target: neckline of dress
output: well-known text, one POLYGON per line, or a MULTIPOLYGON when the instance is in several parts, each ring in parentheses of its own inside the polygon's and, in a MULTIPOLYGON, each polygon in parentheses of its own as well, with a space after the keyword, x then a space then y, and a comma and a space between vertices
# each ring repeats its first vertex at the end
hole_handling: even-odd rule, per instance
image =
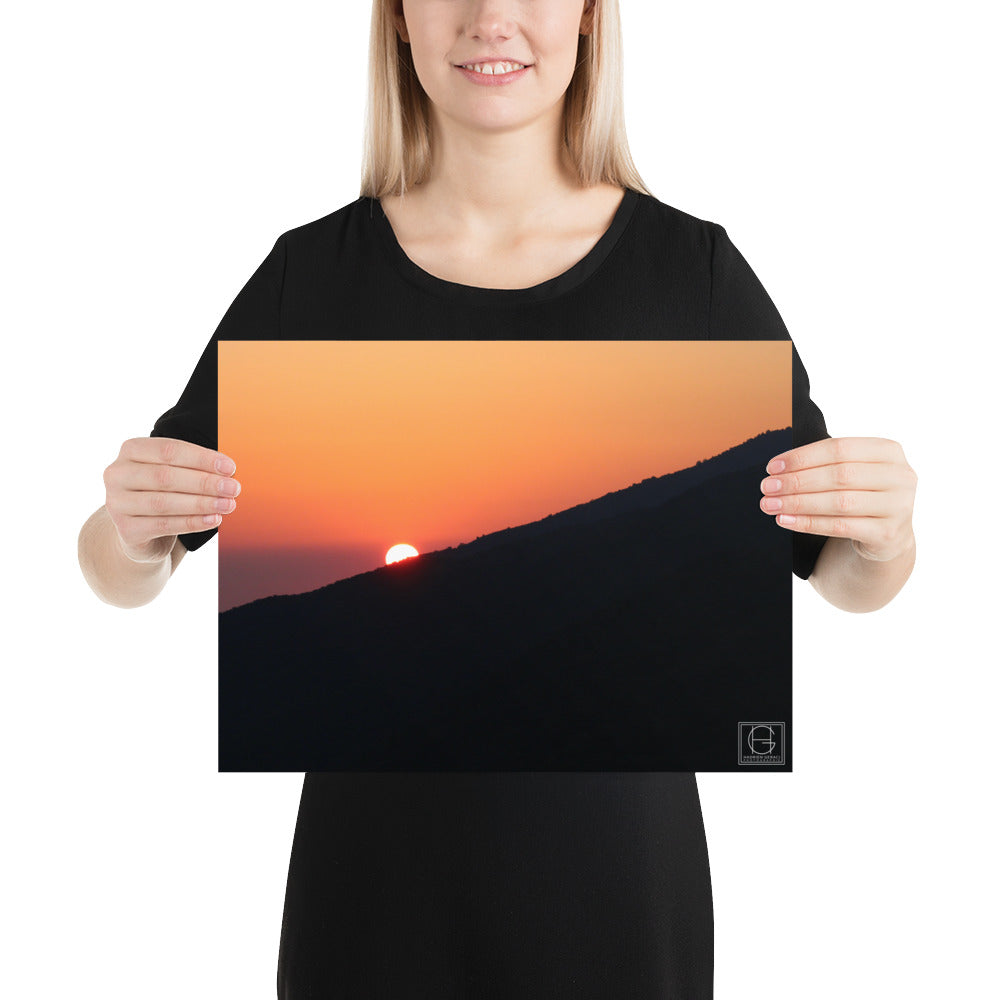
POLYGON ((368 197, 371 218, 380 237, 380 241, 395 268, 411 283, 437 296, 467 303, 494 306, 514 306, 549 300, 579 287, 608 257, 624 231, 639 200, 639 192, 626 187, 624 195, 608 227, 587 254, 563 272, 538 284, 522 288, 490 288, 449 281, 434 275, 422 268, 408 257, 400 244, 379 200, 368 197))

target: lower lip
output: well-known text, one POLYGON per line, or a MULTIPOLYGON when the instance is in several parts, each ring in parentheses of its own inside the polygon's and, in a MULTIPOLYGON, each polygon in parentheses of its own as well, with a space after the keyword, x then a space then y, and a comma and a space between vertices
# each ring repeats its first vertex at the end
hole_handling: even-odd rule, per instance
POLYGON ((519 70, 513 71, 500 75, 490 75, 467 69, 461 66, 455 67, 467 78, 480 86, 503 86, 521 78, 531 66, 526 66, 519 70))

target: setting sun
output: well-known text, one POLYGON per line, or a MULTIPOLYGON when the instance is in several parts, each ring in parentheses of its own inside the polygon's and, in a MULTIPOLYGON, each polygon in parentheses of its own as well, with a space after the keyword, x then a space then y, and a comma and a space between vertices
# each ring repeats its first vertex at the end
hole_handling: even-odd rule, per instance
POLYGON ((419 555, 417 549, 411 545, 407 544, 396 544, 390 548, 386 554, 385 561, 387 565, 408 558, 419 555))

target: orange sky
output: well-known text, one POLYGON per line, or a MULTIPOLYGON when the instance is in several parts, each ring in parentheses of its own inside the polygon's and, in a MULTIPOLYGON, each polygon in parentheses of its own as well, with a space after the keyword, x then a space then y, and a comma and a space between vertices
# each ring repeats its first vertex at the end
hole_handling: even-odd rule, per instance
POLYGON ((393 543, 408 542, 424 552, 536 519, 647 478, 694 464, 765 430, 791 427, 791 342, 563 341, 469 341, 319 341, 219 342, 219 449, 234 459, 243 491, 219 534, 223 549, 369 547, 383 554, 393 543))

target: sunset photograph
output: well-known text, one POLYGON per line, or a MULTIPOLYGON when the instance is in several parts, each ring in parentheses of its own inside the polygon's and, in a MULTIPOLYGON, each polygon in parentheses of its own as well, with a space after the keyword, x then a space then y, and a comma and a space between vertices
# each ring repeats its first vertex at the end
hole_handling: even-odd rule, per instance
POLYGON ((736 770, 737 725, 742 721, 782 721, 787 751, 791 697, 789 535, 758 511, 759 485, 769 458, 791 446, 791 344, 786 341, 219 341, 219 449, 236 459, 242 494, 219 536, 220 770, 736 770), (769 643, 769 660, 753 644, 769 643))

